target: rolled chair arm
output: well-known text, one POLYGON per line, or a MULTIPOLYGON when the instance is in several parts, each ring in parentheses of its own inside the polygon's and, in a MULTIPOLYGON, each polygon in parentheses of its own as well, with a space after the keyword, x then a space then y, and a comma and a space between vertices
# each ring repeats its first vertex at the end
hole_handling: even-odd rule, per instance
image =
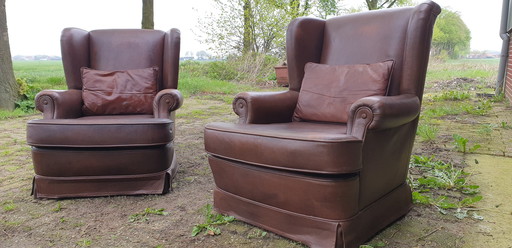
POLYGON ((42 112, 44 119, 65 119, 76 118, 82 116, 82 90, 70 89, 68 90, 44 90, 38 93, 35 98, 36 109, 42 112))
POLYGON ((239 117, 239 123, 265 124, 272 123, 277 123, 290 122, 297 103, 299 93, 295 91, 282 91, 280 92, 249 92, 239 93, 235 98, 233 102, 233 110, 239 117))
POLYGON ((359 138, 363 138, 367 130, 376 130, 394 128, 405 124, 415 119, 419 115, 421 106, 418 97, 411 94, 406 95, 390 96, 375 96, 362 98, 352 104, 349 115, 348 128, 348 133, 359 138))
POLYGON ((183 103, 183 96, 178 90, 174 89, 165 89, 158 92, 154 99, 153 106, 154 118, 169 118, 172 112, 180 108, 183 103))

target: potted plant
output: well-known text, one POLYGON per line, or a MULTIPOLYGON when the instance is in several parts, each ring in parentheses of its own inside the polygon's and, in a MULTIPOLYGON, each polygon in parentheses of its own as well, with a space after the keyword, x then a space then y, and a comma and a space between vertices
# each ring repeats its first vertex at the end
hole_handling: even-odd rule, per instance
POLYGON ((288 68, 286 62, 283 62, 282 65, 274 67, 276 75, 276 79, 278 86, 287 87, 289 83, 288 78, 288 68))

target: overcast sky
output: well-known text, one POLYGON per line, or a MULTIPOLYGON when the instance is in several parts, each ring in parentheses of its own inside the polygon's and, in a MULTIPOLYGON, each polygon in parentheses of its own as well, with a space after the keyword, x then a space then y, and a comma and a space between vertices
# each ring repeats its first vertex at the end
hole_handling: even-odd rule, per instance
MULTIPOLYGON (((6 0, 6 5, 9 35, 12 55, 60 55, 60 33, 64 27, 78 27, 86 30, 112 28, 140 28, 142 0, 89 0, 85 1, 71 0, 6 0)), ((472 35, 471 48, 475 50, 490 50, 499 51, 501 47, 501 40, 499 36, 499 31, 502 0, 487 0, 483 1, 469 0, 436 0, 443 7, 447 7, 460 13, 462 18, 471 31, 472 35)), ((155 10, 155 29, 166 30, 173 28, 181 29, 182 37, 181 52, 183 56, 187 51, 207 50, 207 46, 199 42, 196 37, 198 36, 197 22, 206 12, 211 10, 211 0, 154 0, 155 10)), ((346 5, 359 5, 364 0, 345 0, 346 5)))

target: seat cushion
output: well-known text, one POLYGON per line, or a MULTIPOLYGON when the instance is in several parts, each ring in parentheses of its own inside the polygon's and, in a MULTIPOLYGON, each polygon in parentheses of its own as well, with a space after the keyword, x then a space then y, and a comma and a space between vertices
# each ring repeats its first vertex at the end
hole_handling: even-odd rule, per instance
POLYGON ((291 122, 289 123, 267 124, 246 124, 212 123, 205 126, 205 149, 211 155, 264 167, 275 168, 292 171, 326 174, 355 173, 361 169, 361 157, 362 141, 352 136, 346 134, 346 125, 303 122, 291 122))
POLYGON ((152 114, 153 100, 157 92, 157 86, 158 68, 154 67, 142 69, 125 70, 115 71, 101 71, 83 67, 81 68, 83 88, 83 111, 85 115, 105 115, 128 114, 152 114))
POLYGON ((360 98, 371 96, 382 96, 386 94, 393 65, 393 60, 370 64, 342 65, 330 65, 311 63, 307 63, 305 67, 305 72, 295 111, 293 116, 294 120, 300 120, 347 123, 348 119, 348 115, 351 105, 360 98))
POLYGON ((173 140, 172 129, 172 121, 168 119, 156 119, 148 115, 125 115, 123 116, 104 116, 86 117, 75 119, 42 119, 29 121, 27 125, 27 143, 32 146, 41 147, 120 147, 143 146, 165 145, 173 140))

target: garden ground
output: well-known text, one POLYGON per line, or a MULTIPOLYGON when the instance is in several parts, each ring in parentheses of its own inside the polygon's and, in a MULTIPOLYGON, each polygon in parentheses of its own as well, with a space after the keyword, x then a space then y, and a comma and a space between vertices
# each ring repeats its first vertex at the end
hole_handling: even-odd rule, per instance
MULTIPOLYGON (((297 243, 238 221, 220 226, 222 234, 214 236, 202 233, 194 237, 190 234, 194 225, 205 222, 204 207, 212 202, 213 179, 206 158, 203 145, 203 129, 205 124, 215 121, 235 122, 237 117, 233 113, 229 104, 222 100, 229 96, 213 97, 207 94, 199 94, 187 98, 177 115, 176 149, 180 168, 170 194, 162 195, 102 197, 97 198, 54 200, 36 200, 30 195, 33 172, 29 146, 25 143, 25 127, 28 120, 41 117, 36 115, 0 120, 0 217, 0 247, 304 247, 297 243), (147 208, 154 210, 162 209, 169 214, 156 214, 144 213, 147 208)), ((427 86, 420 126, 431 128, 430 138, 419 134, 416 140, 413 155, 443 161, 458 170, 471 173, 463 177, 463 184, 480 185, 479 192, 483 199, 474 203, 462 204, 464 196, 457 193, 452 189, 441 188, 423 189, 417 178, 428 178, 431 173, 419 174, 422 167, 412 167, 410 179, 414 190, 431 197, 430 201, 417 201, 410 213, 380 233, 367 243, 371 247, 512 247, 512 187, 510 187, 512 175, 512 109, 508 103, 476 97, 477 92, 487 92, 490 87, 480 80, 457 79, 445 81, 433 81, 427 86), (442 98, 445 92, 469 92, 470 98, 456 101, 454 96, 442 98), (454 133, 467 139, 463 151, 454 144, 454 133), (458 207, 454 208, 441 204, 443 196, 448 196, 458 207)))

